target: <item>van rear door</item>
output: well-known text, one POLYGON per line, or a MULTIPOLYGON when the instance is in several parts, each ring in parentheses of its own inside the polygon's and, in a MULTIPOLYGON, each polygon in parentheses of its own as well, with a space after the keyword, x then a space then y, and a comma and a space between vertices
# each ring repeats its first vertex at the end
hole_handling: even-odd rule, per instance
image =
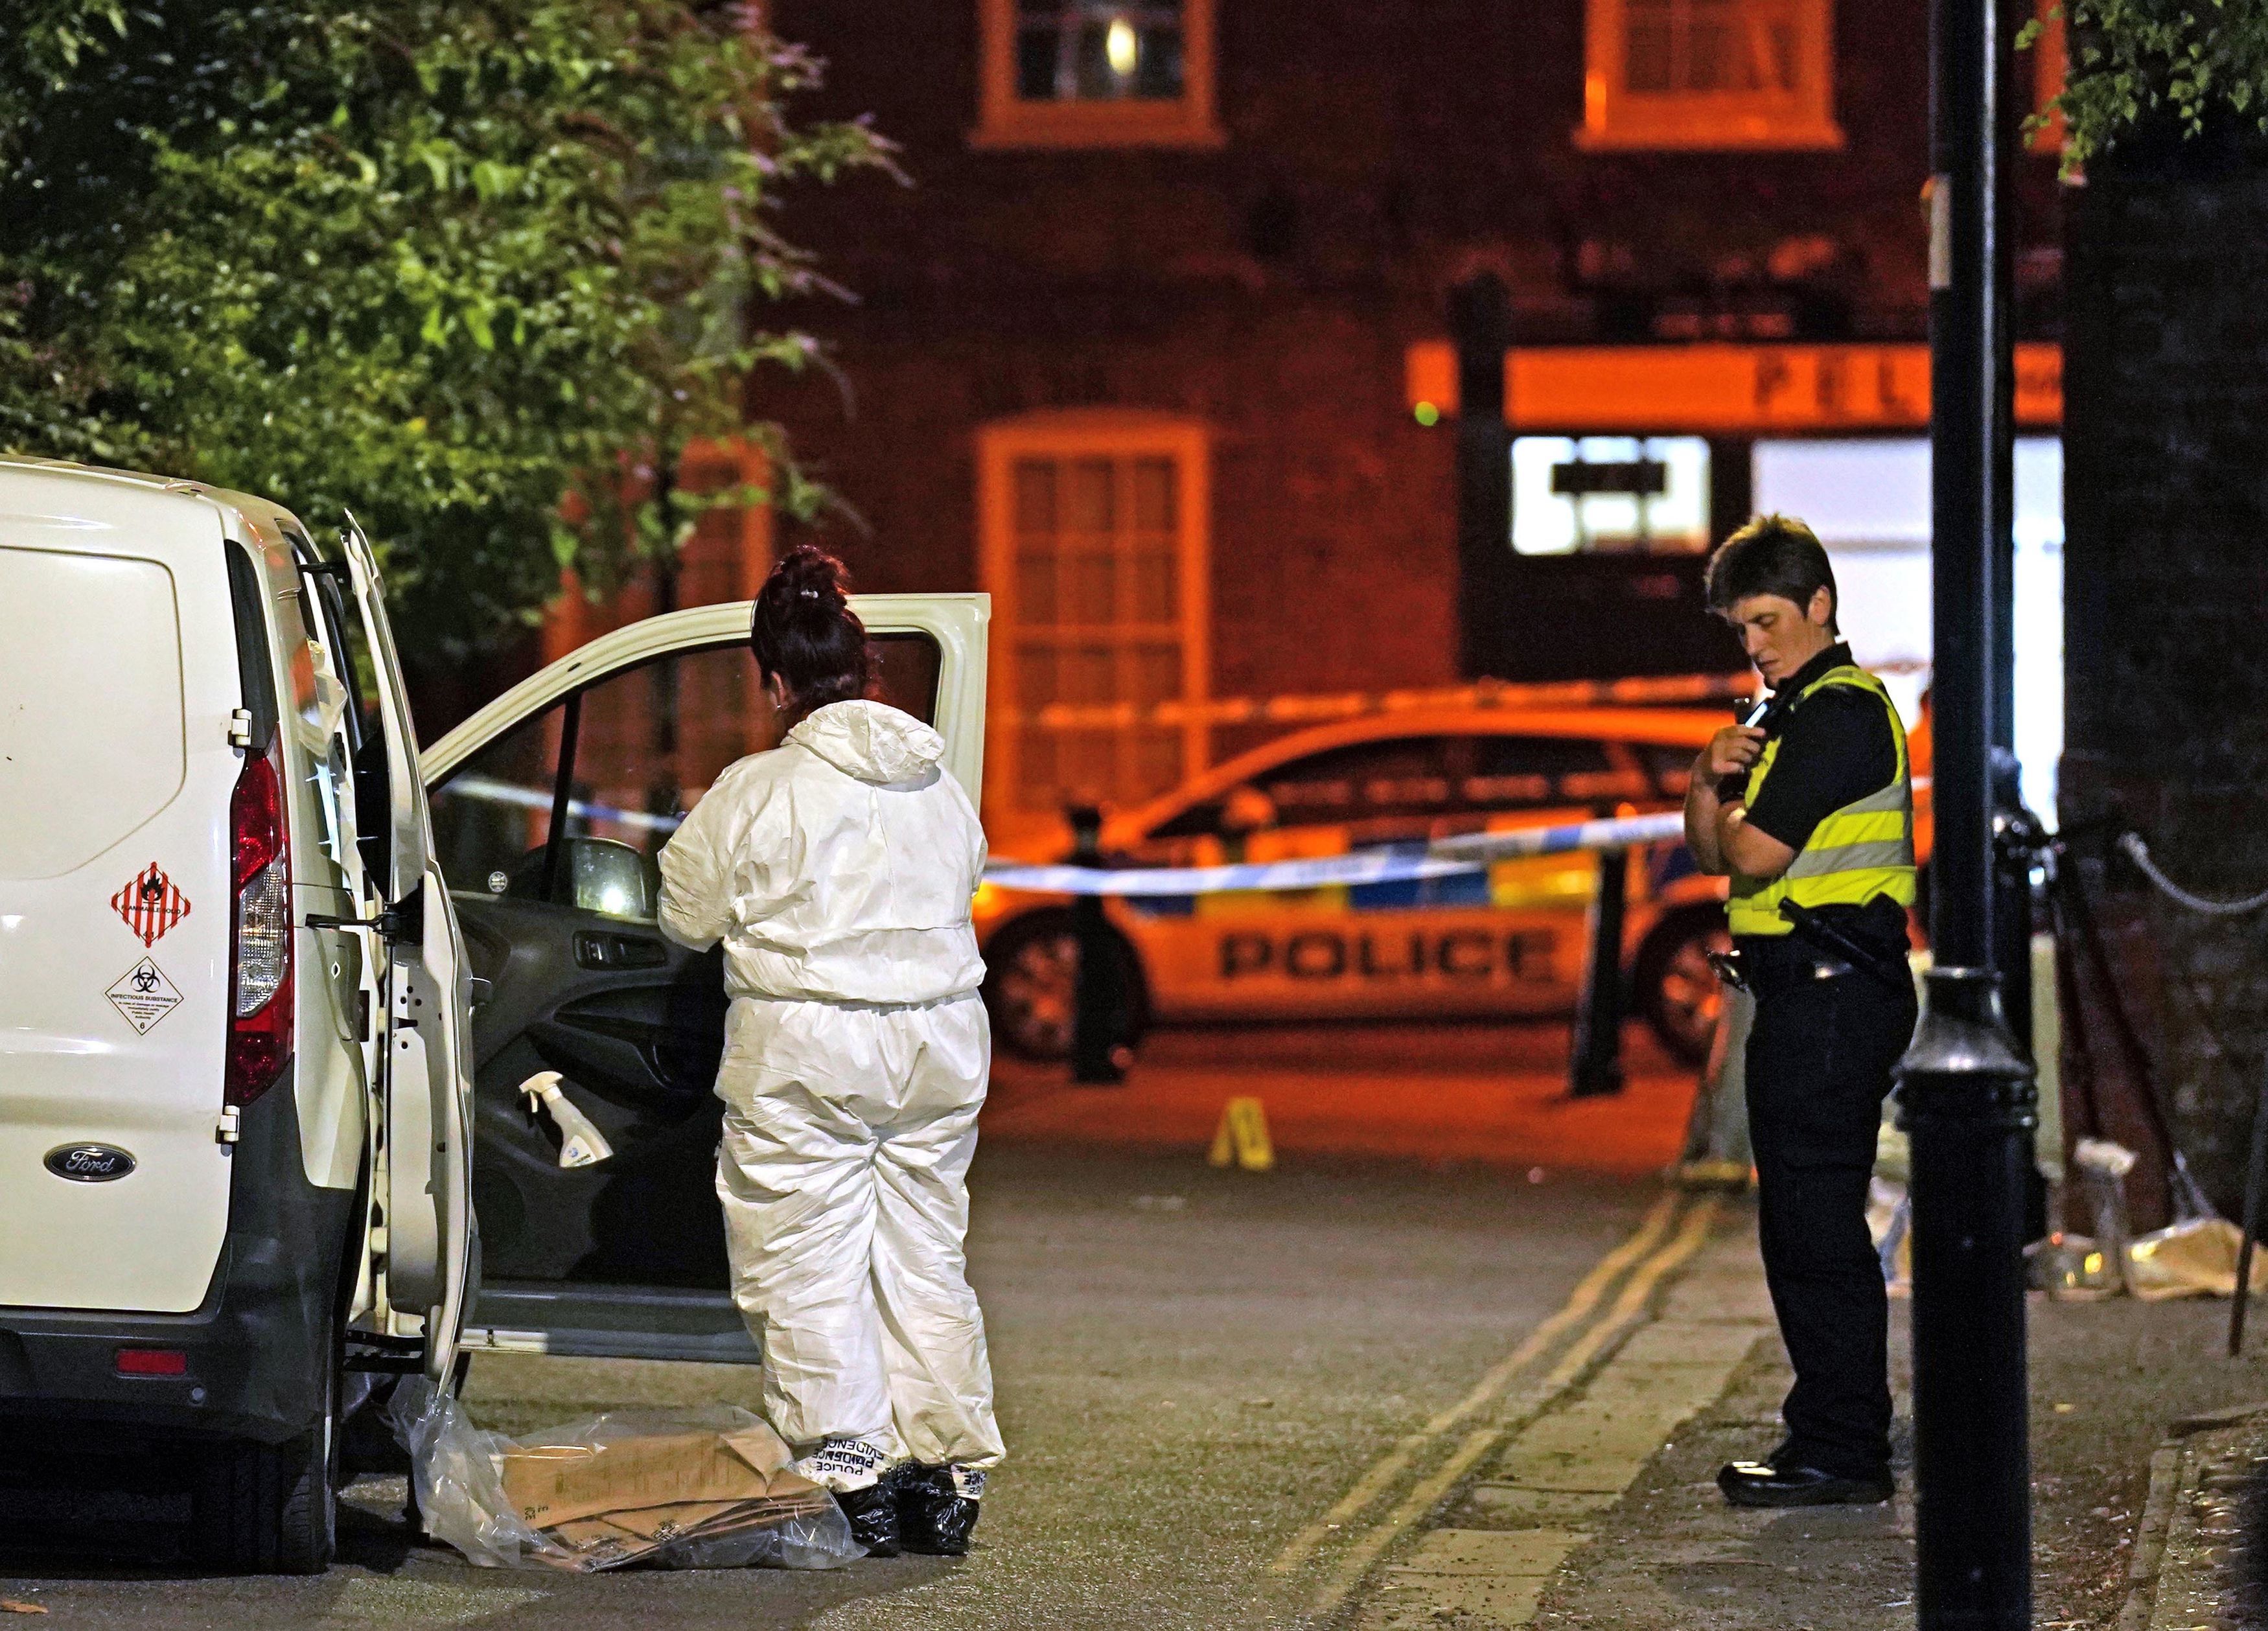
POLYGON ((212 1282, 227 1226, 232 1149, 218 1138, 228 1022, 231 798, 247 756, 231 739, 232 716, 246 703, 235 626, 262 610, 232 605, 221 511, 203 496, 92 473, 0 462, 0 1304, 164 1312, 195 1310, 212 1282))
POLYGON ((467 973, 456 916, 433 855, 431 820, 417 760, 416 738, 374 555, 358 526, 349 520, 342 544, 373 665, 387 785, 387 907, 381 933, 388 946, 384 1134, 385 1286, 395 1334, 424 1333, 426 1373, 439 1380, 452 1369, 472 1270, 467 973))
MULTIPOLYGON (((480 1297, 462 1337, 467 1348, 609 1357, 752 1362, 761 1357, 731 1300, 714 1173, 722 1107, 712 1093, 727 1011, 718 950, 694 954, 664 938, 654 922, 659 849, 724 765, 754 750, 755 669, 747 650, 748 602, 691 608, 614 630, 525 681, 436 744, 425 760, 440 852, 456 897, 475 972, 490 985, 474 1017, 477 1128, 474 1181, 483 1257, 480 1297), (614 1149, 602 1164, 562 1168, 556 1130, 524 1114, 519 1085, 547 1071, 614 1149)), ((946 766, 976 801, 981 795, 988 599, 982 595, 854 597, 877 658, 882 699, 932 724, 946 739, 946 766)))

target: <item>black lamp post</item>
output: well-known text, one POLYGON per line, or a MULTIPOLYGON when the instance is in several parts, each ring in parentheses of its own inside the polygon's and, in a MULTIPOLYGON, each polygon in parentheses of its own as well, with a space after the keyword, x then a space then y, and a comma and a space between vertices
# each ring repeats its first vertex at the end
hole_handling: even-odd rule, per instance
POLYGON ((2005 323, 1999 105, 2002 40, 1998 0, 1932 0, 1931 287, 1935 841, 1932 868, 1933 967, 1914 1042, 1898 1068, 1900 1119, 1912 1142, 1918 1620, 1924 1631, 2016 1630, 2031 1623, 2023 1246, 2025 1186, 2036 1116, 2033 1070, 2018 1052, 2003 1018, 1993 959, 1992 750, 1997 630, 2007 617, 2005 532, 2009 525, 2005 323))

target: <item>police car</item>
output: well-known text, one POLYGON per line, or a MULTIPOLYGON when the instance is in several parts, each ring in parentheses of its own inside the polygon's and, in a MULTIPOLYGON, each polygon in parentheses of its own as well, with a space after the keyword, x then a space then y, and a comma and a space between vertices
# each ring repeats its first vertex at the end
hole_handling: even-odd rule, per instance
MULTIPOLYGON (((1716 709, 1471 707, 1376 715, 1299 732, 1235 758, 1167 795, 1108 821, 1101 842, 1111 865, 1185 867, 1337 855, 1369 846, 1680 808, 1694 755, 1730 716, 1716 709)), ((1106 912, 1131 989, 1135 1032, 1148 1022, 1551 1016, 1572 1011, 1586 964, 1587 913, 1596 889, 1598 857, 1579 852, 1499 862, 1483 871, 1430 880, 1297 891, 1109 900, 1106 912)), ((1624 948, 1632 1003, 1676 1057, 1693 1062, 1705 1055, 1720 995, 1705 953, 1726 944, 1722 879, 1702 876, 1681 844, 1630 855, 1624 948)), ((986 886, 977 905, 997 1042, 1008 1053, 1045 1061, 1068 1053, 1079 951, 1066 901, 986 886)))

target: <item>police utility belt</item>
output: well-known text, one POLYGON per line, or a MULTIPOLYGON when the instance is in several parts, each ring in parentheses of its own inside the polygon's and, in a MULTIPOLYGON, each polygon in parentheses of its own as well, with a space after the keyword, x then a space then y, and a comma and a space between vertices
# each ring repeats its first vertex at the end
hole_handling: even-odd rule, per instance
MULTIPOLYGON (((1793 901, 1783 900, 1778 909, 1790 924, 1793 937, 1805 942, 1815 978, 1832 978, 1855 970, 1901 992, 1911 990, 1912 978, 1909 966, 1902 960, 1871 947, 1826 917, 1793 901)), ((1712 951, 1707 954, 1712 966, 1726 984, 1742 990, 1749 989, 1754 954, 1737 948, 1730 951, 1712 951)))

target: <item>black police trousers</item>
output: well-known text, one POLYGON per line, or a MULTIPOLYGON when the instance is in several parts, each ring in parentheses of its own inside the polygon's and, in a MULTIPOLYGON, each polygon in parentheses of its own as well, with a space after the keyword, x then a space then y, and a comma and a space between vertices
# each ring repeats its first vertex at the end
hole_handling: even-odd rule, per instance
POLYGON ((1883 1278, 1865 1216, 1882 1100, 1915 1026, 1918 1005, 1912 991, 1833 960, 1792 937, 1742 939, 1742 963, 1756 1002, 1744 1066, 1751 1136, 1758 1179, 1760 1243, 1770 1294, 1796 1380, 1782 1407, 1789 1436, 1772 1459, 1852 1477, 1879 1476, 1889 1467, 1891 1406, 1887 1368, 1887 1304, 1883 1278))

